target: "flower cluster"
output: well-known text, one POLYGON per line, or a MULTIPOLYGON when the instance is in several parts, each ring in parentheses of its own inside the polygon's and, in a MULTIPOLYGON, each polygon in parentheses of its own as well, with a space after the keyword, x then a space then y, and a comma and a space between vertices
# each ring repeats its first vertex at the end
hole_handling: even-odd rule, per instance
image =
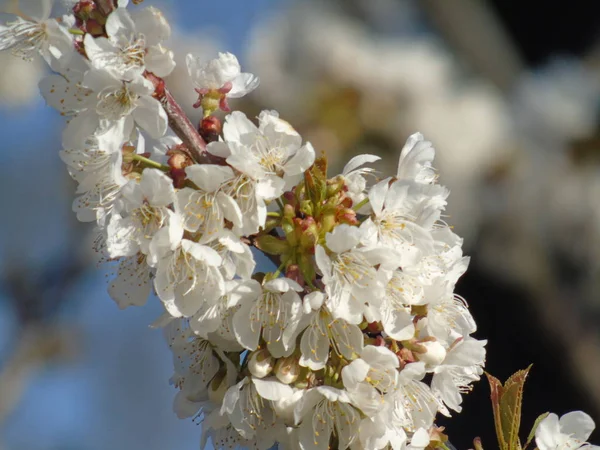
POLYGON ((171 27, 157 8, 137 6, 128 11, 126 0, 82 0, 75 3, 69 16, 49 18, 50 2, 39 0, 46 12, 37 20, 23 14, 0 30, 0 44, 26 57, 39 51, 54 71, 39 84, 46 102, 68 118, 61 156, 79 187, 73 207, 79 219, 97 224, 97 250, 117 268, 108 290, 120 308, 143 305, 153 290, 166 310, 156 324, 163 328, 174 357, 173 383, 179 390, 173 406, 179 417, 194 417, 204 422, 203 444, 209 438, 216 449, 246 448, 267 449, 277 442, 283 448, 320 449, 412 449, 441 446, 446 438, 435 425, 435 415, 461 411, 462 396, 482 374, 486 342, 470 337, 477 328, 464 300, 453 293, 455 284, 466 269, 469 261, 462 253, 462 241, 441 218, 449 192, 438 181, 432 165, 434 148, 419 132, 412 135, 402 150, 394 176, 380 179, 368 165, 380 159, 370 154, 351 158, 341 174, 329 177, 326 157, 316 157, 314 148, 274 111, 262 111, 255 122, 236 110, 221 122, 214 113, 230 110, 229 100, 249 93, 258 86, 258 77, 242 72, 236 57, 226 52, 209 62, 188 54, 186 62, 204 118, 196 128, 185 115, 162 80, 174 70, 174 53, 164 46, 171 27), (272 271, 257 272, 253 249, 265 253, 275 264, 272 271))

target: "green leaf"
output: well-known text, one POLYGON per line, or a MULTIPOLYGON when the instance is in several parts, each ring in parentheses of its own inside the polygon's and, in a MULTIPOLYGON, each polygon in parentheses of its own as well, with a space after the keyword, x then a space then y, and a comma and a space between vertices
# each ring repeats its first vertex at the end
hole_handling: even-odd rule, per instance
POLYGON ((524 384, 531 366, 526 369, 519 371, 512 375, 502 386, 499 380, 492 376, 486 373, 491 389, 491 398, 495 424, 500 450, 521 450, 519 435, 524 384))
POLYGON ((260 250, 266 253, 273 255, 281 255, 290 251, 290 247, 288 243, 285 239, 269 235, 258 236, 255 240, 255 246, 260 250))
POLYGON ((527 440, 524 446, 524 449, 527 448, 530 443, 531 443, 535 436, 535 433, 540 422, 544 419, 549 415, 549 412, 547 412, 542 414, 536 419, 527 439, 527 440))

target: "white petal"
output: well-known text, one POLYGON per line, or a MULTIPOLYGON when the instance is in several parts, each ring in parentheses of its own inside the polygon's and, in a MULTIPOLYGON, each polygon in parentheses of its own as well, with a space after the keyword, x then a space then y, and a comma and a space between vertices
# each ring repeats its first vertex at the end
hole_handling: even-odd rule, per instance
POLYGON ((213 249, 207 246, 203 245, 184 239, 181 244, 184 251, 188 253, 192 256, 199 261, 203 261, 207 265, 216 267, 222 263, 222 259, 220 255, 213 249))
POLYGON ((131 16, 135 24, 136 31, 145 36, 145 43, 147 47, 152 47, 168 39, 171 34, 171 28, 168 22, 159 9, 149 6, 149 7, 133 10, 131 16))
POLYGON ((149 295, 151 286, 150 279, 150 274, 144 260, 139 263, 137 255, 123 259, 119 264, 116 278, 113 279, 109 285, 108 290, 109 295, 117 304, 119 308, 123 309, 129 306, 143 306, 146 302, 149 295))
POLYGON ((381 214, 388 190, 389 190, 389 178, 388 178, 372 186, 368 194, 371 207, 376 216, 378 216, 381 214))
POLYGON ((562 433, 570 434, 582 441, 587 441, 587 440, 595 428, 595 424, 592 418, 587 414, 581 411, 573 411, 562 416, 559 421, 560 427, 562 433))
POLYGON ((227 97, 232 98, 240 98, 256 89, 259 86, 260 82, 259 78, 253 74, 249 73, 240 73, 232 82, 232 87, 231 91, 227 95, 227 97))
POLYGON ((234 177, 233 170, 227 166, 204 164, 196 164, 186 167, 185 171, 189 179, 201 189, 206 192, 214 192, 224 183, 234 177))
POLYGON ((343 175, 348 175, 356 169, 361 166, 365 164, 375 162, 381 159, 381 157, 374 155, 367 154, 363 154, 354 157, 347 163, 343 170, 343 175))
POLYGON ((315 158, 315 153, 314 149, 310 143, 307 143, 297 151, 293 157, 286 163, 284 168, 286 175, 290 176, 300 174, 305 171, 313 165, 315 158))
POLYGON ((250 320, 251 314, 252 304, 250 301, 246 301, 238 311, 234 314, 233 321, 234 333, 240 345, 249 350, 254 350, 257 348, 259 340, 261 328, 260 323, 255 323, 250 320))
POLYGON ((88 138, 95 133, 98 128, 100 121, 98 115, 93 111, 85 111, 72 118, 63 132, 62 141, 63 147, 68 148, 79 148, 83 146, 88 138))
POLYGON ((254 384, 259 395, 266 400, 277 401, 293 395, 293 391, 291 387, 280 382, 276 378, 272 377, 265 379, 261 379, 252 377, 252 381, 254 384))
POLYGON ((135 25, 127 9, 123 8, 118 8, 109 15, 106 24, 106 31, 109 38, 116 40, 123 36, 127 38, 134 35, 136 31, 135 25))
POLYGON ((429 446, 430 439, 428 431, 422 428, 420 428, 420 429, 416 431, 411 439, 411 446, 419 448, 425 448, 428 444, 429 446))
POLYGON ((535 439, 537 447, 541 450, 555 450, 557 446, 561 433, 558 416, 555 413, 550 414, 540 422, 535 432, 535 439))
POLYGON ((244 113, 238 111, 234 111, 226 117, 225 123, 223 126, 223 135, 226 142, 240 142, 240 137, 245 134, 251 133, 252 134, 258 134, 258 128, 248 119, 244 113))
POLYGON ((360 382, 364 381, 370 369, 370 366, 364 360, 360 359, 356 359, 348 365, 342 369, 342 377, 344 385, 347 389, 355 389, 360 382))
POLYGON ((435 155, 435 151, 430 142, 425 140, 421 133, 415 133, 407 139, 406 143, 402 149, 398 167, 397 176, 398 180, 412 180, 424 183, 431 183, 435 178, 435 174, 431 166, 431 163, 435 155))
POLYGON ((136 123, 150 135, 154 139, 158 139, 165 135, 167 129, 168 119, 166 113, 158 100, 152 97, 143 95, 139 97, 137 101, 137 107, 132 113, 136 123))
POLYGON ((144 59, 146 68, 148 71, 153 73, 159 77, 165 77, 171 74, 176 65, 173 52, 161 46, 153 46, 148 49, 144 59))
POLYGON ((358 228, 345 224, 340 224, 333 231, 326 234, 326 243, 328 248, 335 253, 341 253, 349 250, 355 247, 360 241, 363 236, 363 232, 358 228))

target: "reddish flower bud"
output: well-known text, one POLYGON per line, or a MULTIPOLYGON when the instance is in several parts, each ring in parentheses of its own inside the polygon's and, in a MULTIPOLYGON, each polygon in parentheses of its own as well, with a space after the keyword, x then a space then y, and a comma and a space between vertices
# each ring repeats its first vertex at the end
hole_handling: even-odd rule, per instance
POLYGON ((175 188, 180 189, 184 187, 185 186, 186 178, 186 174, 184 169, 180 169, 174 168, 169 172, 170 175, 173 179, 173 184, 175 188))
POLYGON ((83 21, 87 21, 91 16, 92 12, 96 10, 96 6, 92 0, 81 0, 74 6, 72 10, 75 17, 79 20, 83 21))
POLYGON ((290 264, 287 268, 285 275, 288 278, 298 283, 299 285, 304 286, 305 284, 304 278, 301 272, 299 265, 295 264, 290 264))
POLYGON ((202 119, 199 128, 199 132, 202 138, 208 143, 212 142, 217 141, 222 131, 222 123, 217 117, 213 116, 209 116, 202 119))
POLYGON ((105 30, 104 31, 104 26, 98 21, 94 19, 89 19, 85 21, 85 31, 90 34, 94 36, 100 36, 104 34, 105 30))

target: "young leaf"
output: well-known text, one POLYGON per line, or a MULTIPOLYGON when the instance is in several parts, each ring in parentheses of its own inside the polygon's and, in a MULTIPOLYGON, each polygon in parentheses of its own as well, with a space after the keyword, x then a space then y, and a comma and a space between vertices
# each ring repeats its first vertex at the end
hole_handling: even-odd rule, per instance
POLYGON ((499 380, 486 373, 490 384, 492 405, 496 429, 499 445, 501 450, 520 450, 519 432, 521 417, 521 411, 524 383, 531 366, 526 369, 519 371, 512 375, 502 386, 499 380))
POLYGON ((508 450, 504 437, 504 434, 502 430, 502 423, 500 411, 500 400, 502 396, 503 390, 502 383, 496 378, 486 372, 487 377, 490 385, 491 393, 491 399, 495 425, 496 433, 500 450, 508 450))
POLYGON ((544 419, 549 415, 549 412, 547 412, 542 414, 536 419, 527 439, 527 440, 523 448, 526 449, 533 439, 534 439, 536 430, 540 422, 544 419))

